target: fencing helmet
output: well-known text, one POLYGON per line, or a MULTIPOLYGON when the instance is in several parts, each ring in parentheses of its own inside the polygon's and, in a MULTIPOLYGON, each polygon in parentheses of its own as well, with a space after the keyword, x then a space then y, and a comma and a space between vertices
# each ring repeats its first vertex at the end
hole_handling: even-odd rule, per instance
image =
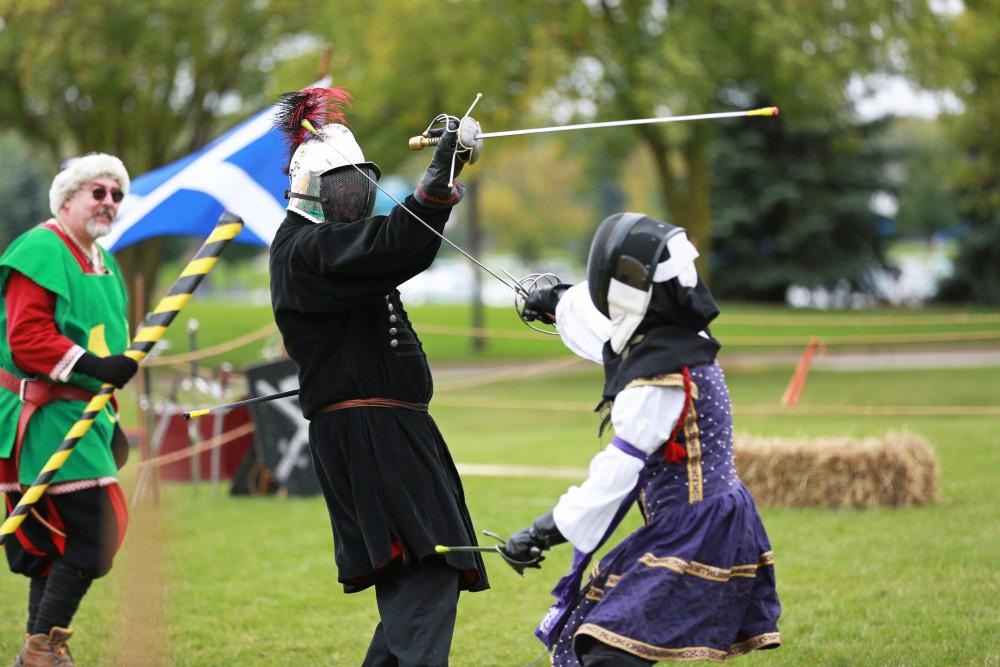
POLYGON ((339 121, 345 120, 340 107, 351 100, 348 92, 335 88, 315 88, 283 95, 274 124, 284 132, 292 152, 287 170, 290 184, 287 209, 313 222, 354 222, 369 216, 373 210, 377 188, 374 182, 380 178, 380 170, 374 163, 366 161, 361 148, 348 128, 339 121), (303 127, 305 119, 317 130, 318 136, 303 127))
MULTIPOLYGON (((590 295, 596 308, 611 320, 612 330, 610 345, 615 354, 620 354, 639 326, 647 317, 655 289, 675 279, 681 291, 693 289, 700 285, 694 261, 699 256, 697 251, 688 239, 684 229, 639 213, 626 212, 611 215, 601 223, 595 233, 589 253, 587 270, 590 295)), ((667 322, 683 326, 686 322, 667 322)))

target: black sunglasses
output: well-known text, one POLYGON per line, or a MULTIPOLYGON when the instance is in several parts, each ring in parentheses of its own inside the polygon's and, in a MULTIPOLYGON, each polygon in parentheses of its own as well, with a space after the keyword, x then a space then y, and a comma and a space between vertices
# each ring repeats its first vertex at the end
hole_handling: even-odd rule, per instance
MULTIPOLYGON (((95 188, 91 191, 93 198, 97 201, 103 201, 109 192, 105 187, 100 186, 95 188)), ((112 189, 110 192, 113 202, 117 204, 121 202, 124 197, 124 193, 118 189, 112 189)))

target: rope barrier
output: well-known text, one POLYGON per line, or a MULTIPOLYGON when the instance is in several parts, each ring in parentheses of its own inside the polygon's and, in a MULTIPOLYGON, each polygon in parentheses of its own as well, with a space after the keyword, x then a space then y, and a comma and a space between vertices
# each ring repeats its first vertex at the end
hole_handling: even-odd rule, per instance
POLYGON ((986 313, 957 313, 953 315, 938 315, 916 314, 903 316, 895 315, 855 315, 849 312, 841 314, 830 314, 826 316, 800 316, 727 313, 720 315, 718 322, 726 325, 733 324, 768 327, 775 326, 841 326, 858 327, 904 325, 909 326, 921 326, 967 324, 1000 324, 1000 314, 986 313))
POLYGON ((226 353, 267 337, 277 332, 277 327, 273 322, 254 331, 227 342, 218 344, 198 351, 159 357, 148 361, 143 365, 149 367, 165 366, 196 361, 226 353))
MULTIPOLYGON (((915 334, 891 334, 860 336, 847 335, 841 336, 822 336, 823 343, 830 346, 905 344, 992 341, 1000 340, 1000 331, 985 331, 981 332, 950 332, 915 334)), ((744 336, 728 335, 720 338, 724 347, 761 346, 806 346, 815 335, 778 337, 772 336, 744 336)))
POLYGON ((186 448, 134 464, 127 464, 123 469, 141 468, 160 466, 186 459, 201 453, 226 444, 255 431, 255 424, 247 423, 222 434, 186 448))
POLYGON ((508 368, 484 377, 438 382, 437 389, 447 391, 462 390, 479 387, 507 380, 515 380, 548 373, 553 371, 562 370, 575 366, 581 363, 583 359, 573 356, 539 363, 525 368, 508 368))
POLYGON ((558 340, 550 336, 542 336, 524 331, 493 330, 479 327, 453 327, 441 325, 434 325, 422 324, 419 328, 419 333, 468 337, 481 337, 514 340, 528 340, 540 342, 552 342, 558 340))
MULTIPOLYGON (((875 406, 841 405, 784 407, 779 405, 745 405, 733 404, 734 414, 758 416, 1000 416, 1000 406, 875 406)), ((480 398, 438 397, 434 398, 434 406, 523 410, 534 410, 572 412, 592 412, 596 402, 570 401, 526 401, 480 398)))
MULTIPOLYGON (((822 317, 809 317, 770 315, 743 315, 737 314, 722 315, 719 323, 767 327, 780 326, 845 326, 856 327, 900 325, 915 326, 927 326, 943 324, 985 324, 1000 323, 1000 314, 957 313, 953 315, 893 316, 868 315, 864 316, 833 315, 822 317)), ((975 331, 971 332, 942 332, 936 333, 824 336, 825 344, 842 346, 855 345, 904 344, 992 341, 1000 340, 1000 331, 975 331)), ((190 363, 226 353, 266 338, 278 332, 275 323, 269 323, 258 329, 229 341, 196 351, 148 359, 144 364, 149 367, 160 367, 190 363)), ((422 334, 475 338, 487 338, 503 340, 527 340, 539 342, 554 342, 553 337, 542 337, 528 332, 488 329, 480 327, 455 327, 443 325, 424 324, 419 327, 422 334)), ((722 339, 727 347, 773 347, 801 346, 809 343, 813 334, 798 336, 757 336, 727 335, 722 339)))
MULTIPOLYGON (((907 333, 895 334, 823 336, 824 343, 831 346, 943 343, 962 343, 1000 341, 1000 331, 973 331, 969 332, 907 333)), ((176 366, 220 355, 261 340, 277 333, 276 325, 272 323, 237 338, 197 351, 149 359, 144 365, 150 367, 176 366)), ((542 342, 554 342, 554 337, 543 337, 532 333, 469 327, 454 327, 435 325, 422 325, 419 330, 424 334, 474 338, 472 337, 514 340, 528 340, 542 342)), ((797 347, 808 345, 814 334, 797 336, 760 336, 728 335, 721 337, 725 347, 797 347)), ((759 324, 777 325, 784 323, 804 324, 805 320, 774 318, 775 322, 759 319, 759 324)), ((865 326, 856 319, 842 324, 852 326, 865 326)), ((726 322, 737 323, 739 315, 726 317, 726 322)), ((984 315, 983 322, 994 321, 984 315)), ((833 324, 827 320, 823 325, 833 324)))

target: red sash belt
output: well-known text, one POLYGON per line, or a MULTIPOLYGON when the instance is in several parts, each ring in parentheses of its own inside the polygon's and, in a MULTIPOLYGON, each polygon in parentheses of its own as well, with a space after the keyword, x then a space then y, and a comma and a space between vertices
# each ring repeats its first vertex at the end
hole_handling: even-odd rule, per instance
POLYGON ((9 391, 19 396, 23 404, 18 421, 13 459, 15 463, 19 458, 22 440, 30 420, 37 409, 55 400, 70 400, 89 401, 95 394, 73 385, 60 383, 52 383, 46 380, 30 378, 21 378, 0 367, 0 387, 9 391))

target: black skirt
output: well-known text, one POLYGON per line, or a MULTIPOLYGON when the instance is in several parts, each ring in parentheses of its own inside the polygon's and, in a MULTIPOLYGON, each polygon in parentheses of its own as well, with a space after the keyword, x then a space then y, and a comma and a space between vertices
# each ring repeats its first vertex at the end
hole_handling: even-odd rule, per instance
MULTIPOLYGON (((477 545, 475 531, 467 508, 461 482, 447 446, 432 418, 427 413, 395 408, 360 407, 316 415, 310 426, 310 443, 316 469, 327 503, 333 532, 338 578, 349 594, 371 586, 379 576, 390 576, 417 568, 422 560, 443 558, 435 552, 435 545, 477 545)), ((473 591, 486 590, 489 586, 482 557, 478 553, 454 552, 442 556, 447 564, 461 573, 461 589, 473 591)))

